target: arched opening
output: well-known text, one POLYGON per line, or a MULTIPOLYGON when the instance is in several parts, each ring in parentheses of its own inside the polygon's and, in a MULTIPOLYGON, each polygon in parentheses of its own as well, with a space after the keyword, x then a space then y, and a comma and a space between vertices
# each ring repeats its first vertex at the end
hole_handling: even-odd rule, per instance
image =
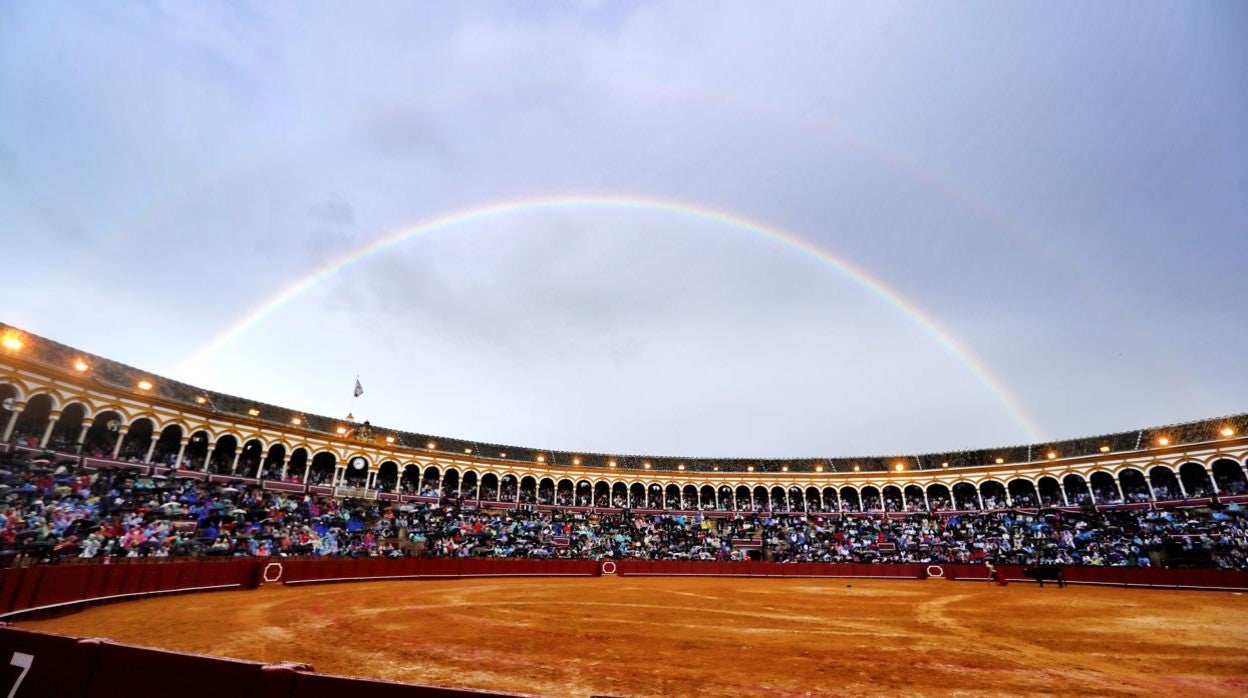
POLYGON ((577 483, 576 490, 576 505, 582 507, 588 507, 593 506, 593 487, 591 482, 587 480, 581 480, 577 483))
POLYGON ((698 504, 700 509, 708 510, 714 508, 715 504, 715 491, 713 487, 709 485, 703 485, 699 491, 699 500, 698 504))
POLYGON ((858 491, 854 488, 849 486, 843 486, 839 491, 842 510, 849 512, 857 512, 862 511, 861 502, 858 491))
POLYGON ((557 483, 556 494, 556 503, 560 506, 571 506, 575 505, 575 486, 572 480, 568 479, 562 479, 557 483))
POLYGON ((738 485, 734 491, 735 507, 738 511, 750 511, 754 510, 751 491, 749 487, 745 485, 738 485))
POLYGON ((669 484, 665 489, 665 508, 670 509, 682 509, 681 503, 680 488, 677 484, 669 484))
POLYGON ((376 477, 376 487, 379 492, 392 493, 397 491, 398 477, 399 477, 398 462, 391 460, 387 460, 382 462, 378 469, 378 473, 376 477))
POLYGON ((790 510, 796 512, 806 512, 806 506, 804 492, 799 486, 794 485, 789 487, 788 496, 790 510))
POLYGON ((516 502, 519 495, 518 486, 519 485, 518 478, 513 474, 508 474, 504 475, 500 480, 498 501, 503 502, 516 502))
POLYGON ((83 441, 82 453, 96 457, 110 457, 118 441, 120 429, 123 423, 120 413, 114 410, 106 410, 101 412, 94 417, 83 441))
POLYGON ((681 509, 687 511, 696 510, 698 507, 698 490, 695 485, 689 484, 682 487, 681 504, 681 509))
POLYGON ((1179 486, 1179 482, 1174 473, 1169 467, 1158 465, 1149 469, 1149 478, 1156 501, 1179 500, 1183 495, 1179 486))
POLYGON ((1078 474, 1072 473, 1063 477, 1062 482, 1064 491, 1066 492, 1068 505, 1078 505, 1082 504, 1089 499, 1090 491, 1084 478, 1078 474))
POLYGON ((770 497, 766 487, 760 485, 754 487, 752 493, 752 503, 755 511, 770 511, 770 497))
POLYGON ((628 490, 626 485, 621 482, 612 483, 610 507, 623 509, 628 507, 628 490))
MULTIPOLYGON (((78 440, 86 419, 87 407, 81 403, 71 403, 63 408, 62 413, 52 431, 47 447, 62 452, 74 452, 78 450, 79 446, 78 440)), ((0 416, 0 430, 6 422, 0 416)))
POLYGON ((287 476, 287 480, 293 482, 306 482, 305 478, 310 475, 308 466, 309 454, 307 448, 299 447, 292 450, 286 469, 287 476))
POLYGON ((805 490, 805 494, 806 510, 812 512, 822 512, 826 511, 818 488, 813 486, 808 486, 805 490))
POLYGON ((645 508, 646 504, 646 486, 640 483, 632 483, 629 488, 629 499, 628 506, 631 508, 645 508))
POLYGON ((368 458, 360 455, 355 455, 347 458, 343 465, 343 473, 341 477, 341 484, 351 487, 366 487, 368 482, 368 476, 370 463, 368 458))
POLYGON ((540 504, 545 505, 553 505, 556 492, 556 484, 552 478, 544 477, 539 481, 538 485, 536 501, 540 504))
POLYGON ((831 512, 840 510, 839 498, 834 487, 828 486, 823 488, 822 493, 822 498, 825 510, 831 512))
POLYGON ((895 485, 886 485, 881 490, 881 496, 883 505, 883 509, 887 512, 898 512, 903 510, 903 497, 901 488, 895 485))
POLYGON ((1047 507, 1060 506, 1064 505, 1066 501, 1064 497, 1058 480, 1052 476, 1043 476, 1038 480, 1037 487, 1037 491, 1040 499, 1041 505, 1047 507))
POLYGON ((132 422, 125 433, 121 435, 121 446, 117 453, 118 459, 137 463, 145 460, 154 432, 154 422, 149 417, 140 417, 132 422))
POLYGON ((230 434, 226 434, 217 439, 216 443, 210 455, 209 473, 229 474, 231 470, 238 447, 237 437, 230 434))
POLYGON ((647 491, 647 509, 660 510, 664 507, 663 500, 663 487, 659 484, 655 483, 650 485, 647 491))
POLYGON ((1125 499, 1129 502, 1147 502, 1152 500, 1150 487, 1147 480, 1142 472, 1133 468, 1129 468, 1119 471, 1118 478, 1119 483, 1122 488, 1125 499))
POLYGON ((460 480, 459 471, 455 468, 448 468, 441 478, 440 489, 441 496, 446 498, 455 499, 459 497, 460 489, 460 480))
POLYGON ((1213 462, 1211 466, 1214 479, 1220 492, 1225 495, 1238 495, 1248 493, 1248 480, 1241 465, 1232 459, 1222 458, 1213 462))
POLYGON ((594 507, 611 507, 611 485, 604 481, 598 481, 594 487, 594 507))
POLYGON ((184 432, 181 426, 177 424, 170 424, 162 429, 159 435, 154 449, 153 449, 151 462, 155 464, 169 466, 175 465, 176 458, 181 446, 181 440, 184 432))
POLYGON ((719 488, 717 498, 717 508, 722 511, 731 511, 733 508, 733 490, 731 486, 722 484, 719 488))
POLYGON ((440 468, 433 466, 429 466, 424 469, 420 487, 420 495, 430 497, 437 497, 440 493, 440 485, 441 473, 440 468))
POLYGON ((954 484, 951 492, 956 510, 968 511, 979 510, 981 507, 979 502, 978 491, 971 483, 963 481, 954 484))
POLYGON ((949 488, 945 485, 941 483, 932 483, 926 489, 928 499, 931 509, 935 511, 953 509, 953 500, 949 488))
MULTIPOLYGON (((283 470, 285 466, 286 452, 286 446, 281 443, 274 443, 269 448, 266 454, 261 467, 260 477, 266 480, 281 480, 283 477, 283 470)), ((157 449, 160 449, 159 443, 157 449)))
POLYGON ((980 484, 979 491, 985 509, 989 510, 1000 509, 1004 508, 1009 505, 1005 485, 998 481, 994 480, 987 480, 980 484))
POLYGON ((12 406, 14 402, 18 400, 19 391, 15 385, 8 383, 0 383, 0 434, 6 429, 12 414, 12 406))
POLYGON ((529 504, 536 503, 537 490, 537 483, 535 477, 526 475, 519 481, 519 498, 517 501, 522 504, 529 504))
POLYGON ((253 438, 244 443, 237 461, 237 466, 233 472, 242 477, 258 477, 261 463, 265 454, 263 443, 258 439, 253 438))
POLYGON ((484 501, 501 501, 500 490, 501 485, 498 476, 493 473, 486 473, 481 476, 479 492, 480 499, 484 501))
POLYGON ((871 485, 860 487, 859 491, 861 507, 863 512, 878 512, 883 510, 882 499, 879 489, 875 486, 871 485))
POLYGON ((1180 466, 1179 475, 1185 491, 1189 497, 1209 497, 1213 495, 1212 484, 1204 467, 1201 463, 1188 462, 1180 466))
POLYGON ((1014 506, 1031 508, 1039 506, 1039 500, 1036 491, 1035 484, 1031 481, 1024 478, 1016 478, 1009 481, 1007 484, 1009 494, 1014 506))
POLYGON ((309 484, 320 485, 332 484, 336 473, 337 459, 333 452, 323 451, 314 455, 309 465, 309 484))
POLYGON ((910 484, 905 487, 903 493, 906 508, 911 511, 926 511, 927 507, 925 502, 923 489, 919 486, 915 484, 910 484))
POLYGON ((479 475, 474 471, 469 470, 464 473, 460 488, 460 495, 463 500, 478 500, 479 496, 479 475))
MULTIPOLYGON (((27 399, 25 407, 18 417, 13 430, 10 435, 10 439, 21 445, 32 448, 39 448, 50 420, 53 407, 53 398, 45 393, 39 393, 27 399)), ((7 425, 7 419, 0 427, 1 432, 7 425)))
POLYGON ((1113 475, 1108 472, 1102 471, 1095 471, 1089 477, 1089 484, 1093 494, 1094 498, 1097 503, 1121 503, 1123 499, 1119 496, 1117 485, 1113 475))

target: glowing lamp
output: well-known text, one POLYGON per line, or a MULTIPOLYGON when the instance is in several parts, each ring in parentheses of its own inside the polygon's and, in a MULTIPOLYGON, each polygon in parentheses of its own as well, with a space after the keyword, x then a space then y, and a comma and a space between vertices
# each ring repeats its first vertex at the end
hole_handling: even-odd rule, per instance
POLYGON ((336 433, 340 435, 346 434, 347 430, 344 426, 340 426, 336 428, 336 433))
POLYGON ((1162 446, 1166 446, 1170 444, 1170 440, 1166 437, 1161 437, 1157 439, 1157 443, 1162 446))
POLYGON ((1230 427, 1225 427, 1220 430, 1220 434, 1224 437, 1230 437, 1235 434, 1235 430, 1230 427))
POLYGON ((252 408, 248 410, 249 417, 250 416, 254 417, 259 416, 260 413, 259 410, 255 409, 256 408, 252 408))
POLYGON ((153 385, 150 381, 146 380, 142 380, 138 382, 137 387, 141 390, 147 391, 152 389, 153 385))
POLYGON ((86 362, 81 359, 76 359, 73 365, 74 369, 79 372, 84 372, 88 370, 89 366, 86 362))

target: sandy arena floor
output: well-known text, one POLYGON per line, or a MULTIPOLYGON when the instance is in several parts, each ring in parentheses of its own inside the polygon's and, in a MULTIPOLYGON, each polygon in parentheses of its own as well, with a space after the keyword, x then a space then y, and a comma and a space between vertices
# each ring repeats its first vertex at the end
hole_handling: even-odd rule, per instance
POLYGON ((682 578, 604 578, 600 579, 510 579, 355 583, 176 596, 104 606, 61 618, 21 625, 65 634, 108 637, 128 643, 255 660, 308 662, 323 672, 443 685, 558 695, 742 695, 953 694, 1248 695, 1248 596, 1219 592, 1181 592, 1070 586, 1062 589, 1012 583, 1008 588, 966 582, 850 580, 682 578))

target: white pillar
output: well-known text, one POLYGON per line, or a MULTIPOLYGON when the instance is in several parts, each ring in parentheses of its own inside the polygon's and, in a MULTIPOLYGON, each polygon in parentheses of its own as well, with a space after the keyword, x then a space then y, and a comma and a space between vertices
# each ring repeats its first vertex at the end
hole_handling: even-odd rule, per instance
POLYGON ((179 451, 178 451, 175 463, 175 469, 181 469, 186 446, 189 442, 189 437, 180 437, 179 451))
POLYGON ((124 426, 118 428, 117 438, 112 455, 113 459, 117 459, 119 457, 119 453, 125 437, 128 431, 128 427, 124 426))
POLYGON ((305 461, 304 471, 302 479, 303 484, 307 485, 310 472, 310 461, 305 461))
MULTIPOLYGON (((79 436, 76 443, 76 452, 81 453, 81 451, 85 442, 85 438, 91 427, 92 420, 84 415, 84 422, 81 427, 79 436)), ((8 440, 6 439, 0 439, 1 440, 8 440)))
POLYGON ((979 506, 979 508, 981 511, 985 509, 983 499, 978 486, 974 488, 979 506))
POLYGON ((26 403, 20 403, 14 402, 11 414, 0 441, 8 442, 19 416, 24 409, 26 403))
POLYGON ((237 468, 242 452, 242 446, 239 446, 236 450, 236 452, 231 465, 230 472, 232 475, 237 473, 237 468))
POLYGON ((923 499, 925 508, 929 513, 931 508, 926 487, 922 490, 923 492, 923 499))
POLYGON ((159 439, 159 435, 154 433, 153 433, 150 439, 150 443, 143 461, 145 463, 150 464, 155 447, 159 439))
POLYGON ((1217 485, 1216 480, 1213 473, 1211 469, 1206 468, 1205 471, 1208 478, 1210 482, 1212 489, 1215 494, 1220 494, 1220 491, 1217 485))
POLYGON ((209 441, 206 448, 203 468, 203 472, 207 473, 210 469, 211 456, 215 446, 215 441, 209 441))
POLYGON ((1061 495, 1064 506, 1069 506, 1069 500, 1068 500, 1064 482, 1059 482, 1059 492, 1061 495))
POLYGON ((284 457, 280 460, 281 466, 279 477, 279 480, 284 480, 287 474, 287 469, 290 462, 284 457))
POLYGON ((54 411, 50 413, 49 421, 40 443, 40 448, 46 448, 50 439, 54 428, 59 419, 61 412, 57 411, 54 411))
POLYGON ((1125 495, 1118 478, 1112 478, 1119 496, 1119 501, 1124 503, 1126 502, 1125 495))

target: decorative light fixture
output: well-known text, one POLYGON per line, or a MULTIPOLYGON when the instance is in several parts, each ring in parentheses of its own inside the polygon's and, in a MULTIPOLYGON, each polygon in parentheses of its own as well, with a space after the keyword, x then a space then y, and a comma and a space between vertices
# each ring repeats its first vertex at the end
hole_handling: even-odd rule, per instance
POLYGON ((505 459, 507 456, 507 454, 505 453, 500 453, 499 456, 499 458, 505 459))
POLYGON ((470 454, 472 453, 472 449, 470 448, 465 448, 464 451, 465 454, 470 454))
POLYGON ((949 467, 949 463, 947 462, 942 462, 941 465, 942 468, 947 468, 949 467))
POLYGON ((1157 443, 1162 446, 1167 446, 1170 444, 1170 440, 1166 437, 1162 436, 1157 439, 1157 443))
POLYGON ((753 472, 755 471, 755 467, 752 465, 751 465, 747 467, 747 471, 749 472, 753 472))
POLYGON ((250 408, 248 411, 249 416, 255 417, 260 415, 258 414, 260 414, 259 410, 254 408, 250 408))
POLYGON ((429 441, 426 445, 427 449, 431 450, 436 448, 436 443, 432 441, 429 441))
POLYGON ((301 418, 296 416, 297 417, 292 417, 290 421, 292 425, 298 426, 302 424, 302 420, 301 418))
POLYGON ((896 463, 894 467, 896 471, 900 471, 904 470, 904 463, 896 463))
POLYGON ((855 472, 859 472, 860 470, 860 466, 856 464, 852 467, 855 472))
POLYGON ((1102 445, 1099 449, 1101 453, 1107 453, 1111 450, 1109 446, 1107 445, 1102 445))
POLYGON ((784 472, 788 472, 789 468, 788 465, 783 465, 781 469, 783 473, 784 472))
POLYGON ((153 384, 145 379, 138 382, 137 387, 141 390, 147 391, 153 389, 153 384))
POLYGON ((386 443, 391 444, 395 443, 395 437, 393 436, 388 436, 385 438, 386 442, 386 443))
POLYGON ((574 457, 573 460, 573 464, 578 466, 581 465, 581 459, 578 457, 574 457))
POLYGON ((678 465, 678 470, 685 470, 685 464, 682 463, 678 465))
POLYGON ((1224 437, 1229 437, 1234 436, 1235 430, 1231 427, 1227 426, 1220 430, 1220 434, 1224 437))
POLYGON ((90 366, 82 359, 80 358, 75 360, 73 367, 76 371, 80 372, 84 372, 88 370, 90 366))
POLYGON ((340 435, 346 434, 347 430, 344 426, 340 426, 336 428, 336 433, 340 435))
POLYGON ((1058 454, 1054 451, 1050 451, 1046 454, 1047 458, 1051 460, 1056 458, 1058 454))
POLYGON ((614 459, 608 462, 609 467, 613 468, 617 467, 617 463, 614 459))
POLYGON ((195 399, 195 400, 197 404, 203 405, 207 403, 208 402, 206 397, 200 396, 195 399))
POLYGON ((536 458, 537 462, 542 463, 546 462, 545 461, 545 456, 543 455, 538 455, 536 458))
POLYGON ((824 469, 822 465, 818 465, 814 468, 816 472, 823 472, 823 468, 824 469))
POLYGON ((999 457, 995 459, 995 463, 998 464, 1002 464, 1004 463, 1004 459, 1000 457, 999 457))
POLYGON ((719 467, 718 465, 717 465, 713 467, 714 472, 715 471, 718 472, 720 468, 719 467))
POLYGON ((24 344, 17 332, 10 330, 0 340, 0 344, 7 349, 14 351, 21 350, 24 344))
POLYGON ((647 462, 643 464, 643 466, 645 469, 649 469, 651 468, 651 464, 648 462, 647 462))

